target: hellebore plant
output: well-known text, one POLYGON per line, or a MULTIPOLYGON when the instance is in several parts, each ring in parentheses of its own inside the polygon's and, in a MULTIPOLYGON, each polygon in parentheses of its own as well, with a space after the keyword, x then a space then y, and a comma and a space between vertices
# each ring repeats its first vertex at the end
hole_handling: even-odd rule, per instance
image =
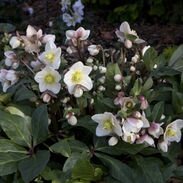
MULTIPOLYGON (((123 22, 116 32, 116 39, 119 39, 113 48, 108 48, 90 41, 90 30, 80 27, 75 30, 67 30, 65 45, 59 45, 59 41, 55 42, 55 35, 43 33, 41 29, 37 29, 29 25, 24 36, 18 32, 14 35, 9 37, 9 42, 4 53, 4 58, 1 62, 0 75, 0 154, 0 175, 3 182, 48 182, 75 183, 98 183, 102 182, 111 183, 165 183, 173 178, 182 179, 182 163, 176 163, 176 159, 180 153, 181 131, 183 127, 183 121, 182 117, 183 111, 183 85, 182 68, 183 46, 179 46, 170 58, 163 54, 158 55, 155 49, 151 47, 132 30, 127 22, 123 22)), ((73 6, 74 11, 83 16, 81 1, 77 1, 73 6)), ((71 6, 71 2, 64 0, 62 4, 62 11, 66 11, 71 6)), ((69 23, 68 25, 76 25, 69 23)))

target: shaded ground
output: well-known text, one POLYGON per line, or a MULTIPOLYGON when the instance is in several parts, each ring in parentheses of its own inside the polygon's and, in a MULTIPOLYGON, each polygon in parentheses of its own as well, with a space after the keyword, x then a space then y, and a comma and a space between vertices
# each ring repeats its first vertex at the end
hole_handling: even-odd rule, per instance
MULTIPOLYGON (((147 41, 147 43, 156 47, 156 49, 160 50, 165 47, 173 45, 179 45, 183 43, 183 25, 161 25, 157 24, 153 25, 149 24, 143 24, 139 22, 138 24, 132 24, 132 28, 135 29, 140 37, 147 41)), ((45 29, 45 28, 49 29, 48 26, 50 20, 54 20, 57 16, 57 20, 61 15, 61 9, 60 0, 53 0, 55 1, 47 0, 32 0, 28 5, 34 8, 34 12, 33 16, 30 16, 23 14, 23 21, 21 25, 25 26, 28 24, 40 26, 45 29)), ((104 11, 97 12, 93 13, 90 9, 86 9, 85 18, 85 23, 87 27, 93 30, 93 35, 94 39, 98 40, 98 37, 101 37, 104 44, 111 44, 111 41, 116 39, 114 32, 116 28, 118 28, 120 24, 110 24, 104 21, 105 13, 104 11)), ((24 4, 22 7, 26 5, 24 4)))

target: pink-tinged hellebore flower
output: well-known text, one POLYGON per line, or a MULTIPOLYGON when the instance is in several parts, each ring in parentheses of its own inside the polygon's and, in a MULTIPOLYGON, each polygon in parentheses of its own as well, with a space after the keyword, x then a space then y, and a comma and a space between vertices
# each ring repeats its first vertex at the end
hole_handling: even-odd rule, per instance
POLYGON ((16 54, 12 51, 6 51, 5 53, 4 51, 5 58, 6 56, 5 61, 5 65, 9 67, 12 67, 13 69, 17 69, 19 65, 19 60, 18 62, 16 54))
POLYGON ((48 67, 46 67, 41 71, 36 74, 34 78, 37 83, 39 83, 39 88, 40 92, 44 92, 48 90, 49 91, 54 92, 52 93, 57 94, 60 90, 61 86, 59 82, 61 79, 61 77, 59 73, 52 68, 47 66, 48 67))
POLYGON ((72 40, 72 42, 76 47, 77 45, 77 41, 80 40, 78 41, 83 41, 87 39, 88 38, 90 34, 90 30, 86 30, 82 27, 78 28, 75 32, 75 30, 70 30, 66 31, 66 36, 67 40, 72 40))
POLYGON ((159 123, 152 122, 149 128, 148 129, 148 133, 154 137, 155 138, 160 138, 158 137, 164 133, 164 131, 162 127, 160 127, 164 124, 163 123, 159 124, 159 123))
POLYGON ((99 136, 108 136, 114 134, 119 135, 117 136, 122 136, 122 130, 119 122, 113 114, 109 112, 106 112, 102 114, 96 114, 92 116, 92 120, 98 123, 98 125, 96 129, 96 135, 99 136))
POLYGON ((123 126, 122 128, 125 134, 126 133, 138 133, 140 131, 144 124, 142 120, 140 119, 135 118, 131 117, 129 117, 123 122, 123 126))
POLYGON ((114 104, 117 105, 121 105, 122 107, 124 95, 124 92, 119 92, 117 96, 114 100, 114 104))
POLYGON ((154 141, 152 137, 151 137, 147 134, 142 135, 139 139, 138 137, 138 140, 135 142, 138 144, 143 144, 144 143, 150 146, 154 146, 152 147, 156 146, 154 145, 154 141))
POLYGON ((46 65, 55 69, 58 69, 60 67, 61 59, 60 60, 61 54, 61 48, 58 47, 57 49, 56 45, 53 43, 55 42, 48 42, 45 47, 45 51, 44 52, 40 54, 38 58, 46 65))
POLYGON ((68 72, 66 73, 64 77, 64 81, 68 88, 69 93, 75 95, 75 97, 80 97, 82 94, 83 90, 86 91, 88 91, 92 89, 93 85, 91 78, 88 76, 92 70, 92 67, 83 65, 83 63, 79 61, 79 62, 76 63, 72 65, 68 72))
POLYGON ((172 142, 174 141, 179 142, 181 138, 181 130, 183 127, 183 121, 182 119, 178 119, 172 122, 173 123, 168 124, 165 130, 164 137, 164 141, 168 142, 172 142))
POLYGON ((15 84, 18 80, 18 78, 16 72, 14 70, 10 70, 2 69, 0 71, 0 81, 2 85, 3 89, 3 92, 6 92, 8 88, 15 84))

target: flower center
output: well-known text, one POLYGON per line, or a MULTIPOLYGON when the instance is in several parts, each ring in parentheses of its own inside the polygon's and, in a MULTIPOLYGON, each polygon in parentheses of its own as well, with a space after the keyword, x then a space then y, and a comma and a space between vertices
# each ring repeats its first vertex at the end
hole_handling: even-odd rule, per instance
POLYGON ((114 125, 113 124, 113 123, 111 119, 107 119, 103 121, 103 128, 106 130, 111 131, 112 130, 114 125))
POLYGON ((55 77, 52 75, 51 74, 47 74, 44 79, 45 81, 45 83, 50 84, 51 84, 55 83, 55 77))
POLYGON ((170 137, 174 137, 176 135, 176 131, 174 129, 170 128, 169 127, 166 133, 166 135, 170 137))
POLYGON ((55 54, 50 52, 51 53, 47 53, 46 52, 45 57, 49 62, 53 63, 55 58, 55 54))
POLYGON ((72 74, 72 78, 71 79, 73 83, 78 83, 82 80, 83 76, 82 72, 80 71, 76 71, 72 74))

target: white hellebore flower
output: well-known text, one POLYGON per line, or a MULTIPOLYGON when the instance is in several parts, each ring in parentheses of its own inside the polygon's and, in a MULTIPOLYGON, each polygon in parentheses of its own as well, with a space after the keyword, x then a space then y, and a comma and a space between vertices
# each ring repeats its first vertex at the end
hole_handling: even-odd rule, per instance
POLYGON ((94 56, 98 54, 100 50, 100 47, 97 45, 90 45, 89 47, 88 45, 88 50, 90 54, 90 55, 94 56))
POLYGON ((44 63, 48 66, 53 67, 51 68, 58 69, 60 67, 61 59, 60 60, 61 52, 61 48, 57 48, 55 44, 53 43, 55 42, 48 42, 45 47, 45 52, 41 53, 38 58, 44 63))
POLYGON ((125 132, 122 138, 124 141, 129 143, 132 144, 134 143, 137 137, 138 136, 134 133, 129 132, 131 133, 127 132, 125 132))
POLYGON ((92 120, 98 123, 98 125, 96 129, 96 135, 99 136, 106 136, 110 135, 115 134, 119 136, 122 136, 122 130, 119 122, 113 114, 109 112, 106 112, 102 114, 96 114, 92 116, 92 120))
POLYGON ((17 36, 13 36, 10 40, 9 43, 13 49, 14 49, 20 46, 21 43, 17 36))
POLYGON ((181 139, 181 130, 183 127, 183 121, 182 119, 178 119, 174 121, 167 126, 164 134, 164 141, 168 142, 172 142, 174 141, 179 142, 181 139))
POLYGON ((144 40, 140 39, 139 38, 137 34, 133 29, 132 31, 128 23, 129 22, 124 21, 126 22, 124 22, 120 25, 120 29, 115 32, 120 41, 123 42, 126 48, 131 48, 132 46, 132 42, 130 39, 129 41, 128 35, 131 35, 136 37, 136 40, 135 38, 134 42, 138 44, 145 42, 144 40))
POLYGON ((72 40, 73 44, 76 46, 77 46, 77 42, 78 40, 82 41, 86 40, 89 36, 90 34, 90 30, 86 30, 82 27, 79 27, 76 31, 74 30, 67 30, 66 32, 66 36, 67 40, 72 40))
POLYGON ((163 123, 159 124, 159 123, 152 122, 149 128, 148 129, 148 133, 151 135, 155 138, 160 138, 158 137, 164 133, 163 127, 162 129, 161 125, 163 125, 163 123))
POLYGON ((61 86, 59 82, 61 79, 61 77, 59 73, 52 68, 47 66, 48 67, 46 67, 41 71, 36 74, 34 78, 37 83, 39 83, 39 90, 42 92, 46 91, 47 90, 48 90, 54 93, 55 94, 57 94, 60 90, 61 86))
POLYGON ((68 88, 69 93, 71 94, 75 94, 77 96, 75 97, 80 97, 82 94, 81 88, 82 90, 86 90, 88 91, 92 89, 93 85, 91 78, 88 76, 92 70, 93 69, 89 66, 82 65, 84 64, 80 61, 72 65, 68 72, 66 73, 64 77, 64 81, 68 88))
POLYGON ((14 70, 10 70, 2 69, 0 71, 0 81, 2 85, 3 89, 3 92, 6 92, 8 88, 15 84, 18 80, 18 78, 15 71, 14 70))

